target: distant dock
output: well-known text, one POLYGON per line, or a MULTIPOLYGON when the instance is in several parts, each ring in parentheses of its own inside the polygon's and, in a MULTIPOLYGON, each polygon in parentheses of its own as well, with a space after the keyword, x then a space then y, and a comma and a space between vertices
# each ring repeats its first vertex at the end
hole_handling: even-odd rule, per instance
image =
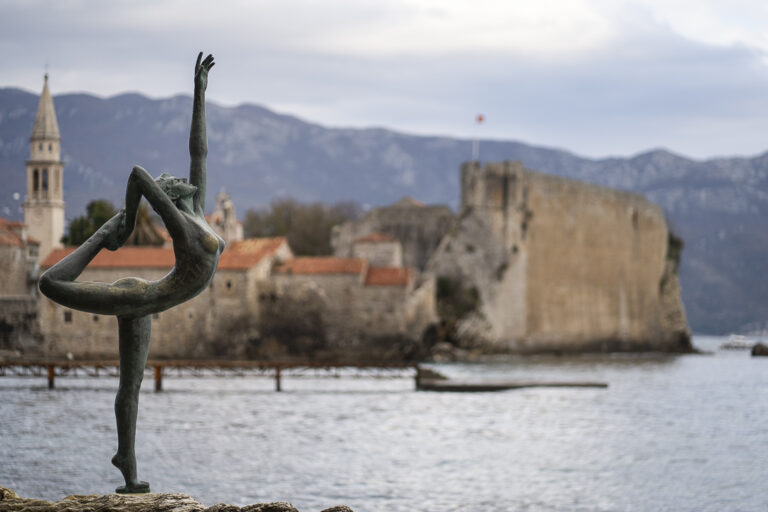
MULTIPOLYGON (((277 362, 222 360, 148 360, 146 370, 154 376, 155 392, 163 391, 163 377, 174 375, 180 377, 201 377, 205 376, 224 377, 260 376, 274 379, 275 391, 282 391, 283 378, 289 377, 413 378, 416 391, 465 392, 487 392, 531 388, 558 388, 563 387, 586 388, 607 388, 609 384, 598 382, 550 381, 546 382, 528 381, 463 381, 442 378, 434 371, 414 363, 360 362, 356 363, 336 362, 277 362)), ((56 377, 77 376, 97 377, 102 376, 119 377, 119 362, 115 360, 11 360, 0 362, 0 376, 47 377, 48 389, 54 389, 56 377)))
POLYGON ((478 381, 438 380, 426 379, 417 382, 417 389, 424 391, 455 392, 487 392, 531 388, 607 388, 609 384, 600 382, 566 382, 552 381, 548 382, 544 381, 540 382, 534 381, 488 381, 486 382, 478 381))
MULTIPOLYGON (((284 377, 307 377, 394 378, 409 377, 417 380, 421 370, 417 364, 409 363, 362 362, 358 363, 334 362, 277 362, 226 360, 149 360, 146 364, 146 371, 153 373, 155 391, 160 392, 163 388, 163 380, 166 376, 189 377, 233 377, 256 376, 273 378, 275 383, 275 391, 281 391, 284 377)), ((86 376, 93 377, 106 376, 119 377, 119 360, 16 360, 14 361, 0 361, 0 376, 47 377, 48 389, 54 389, 56 377, 77 376, 86 376)))

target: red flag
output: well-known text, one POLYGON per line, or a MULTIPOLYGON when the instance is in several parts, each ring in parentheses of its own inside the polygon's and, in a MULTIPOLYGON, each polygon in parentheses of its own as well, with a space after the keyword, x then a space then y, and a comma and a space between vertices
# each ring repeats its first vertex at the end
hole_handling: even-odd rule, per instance
POLYGON ((476 122, 479 124, 483 122, 484 121, 484 117, 483 114, 478 114, 476 118, 476 122))

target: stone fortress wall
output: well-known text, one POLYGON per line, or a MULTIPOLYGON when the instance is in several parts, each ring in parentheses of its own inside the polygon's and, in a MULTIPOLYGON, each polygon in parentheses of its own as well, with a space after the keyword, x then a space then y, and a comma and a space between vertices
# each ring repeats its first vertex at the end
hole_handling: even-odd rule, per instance
POLYGON ((274 300, 262 328, 284 338, 292 338, 299 348, 311 346, 318 357, 354 361, 377 360, 397 360, 414 357, 419 353, 419 343, 424 331, 437 320, 434 299, 434 282, 429 280, 416 286, 412 270, 398 266, 374 266, 373 262, 361 258, 305 257, 286 261, 274 269, 272 279, 274 300))
MULTIPOLYGON (((152 317, 153 334, 150 358, 235 357, 294 357, 306 352, 333 359, 393 359, 423 355, 422 336, 436 320, 436 282, 448 276, 475 290, 480 298, 478 311, 461 320, 458 331, 461 342, 493 352, 519 352, 609 350, 685 350, 689 341, 676 273, 677 260, 670 256, 669 234, 661 209, 638 196, 526 170, 520 163, 507 162, 480 167, 469 163, 462 168, 462 195, 459 215, 421 216, 424 206, 413 202, 381 208, 372 216, 334 231, 361 234, 349 243, 352 254, 364 258, 324 258, 338 270, 327 271, 323 258, 294 258, 286 243, 265 253, 258 239, 230 241, 212 285, 195 299, 152 317), (419 260, 418 242, 405 251, 396 237, 375 231, 388 226, 379 219, 398 218, 398 226, 420 243, 444 234, 421 274, 403 266, 403 259, 419 260), (349 259, 358 262, 353 269, 343 267, 349 259)), ((43 353, 52 357, 117 358, 116 319, 69 310, 40 297, 38 311, 43 353)), ((131 248, 118 251, 162 251, 170 261, 167 265, 116 263, 90 266, 79 279, 112 282, 127 275, 159 280, 172 266, 171 248, 131 248)))
POLYGON ((402 244, 395 238, 382 233, 374 233, 370 235, 356 239, 353 244, 351 257, 363 259, 374 265, 392 267, 402 267, 403 258, 402 249, 402 244))
POLYGON ((42 339, 37 321, 37 310, 35 297, 39 242, 28 236, 27 227, 22 223, 0 218, 0 353, 14 354, 27 348, 38 349, 42 339))
POLYGON ((457 221, 430 261, 426 270, 433 275, 453 278, 474 286, 480 297, 480 309, 458 327, 464 337, 499 351, 690 350, 690 338, 680 297, 675 254, 670 249, 670 235, 662 210, 640 196, 527 170, 518 162, 491 163, 483 167, 471 162, 462 166, 461 210, 457 221))
MULTIPOLYGON (((34 292, 35 286, 34 278, 37 260, 37 246, 8 243, 0 245, 0 290, 0 296, 28 295, 34 292)), ((0 219, 1 224, 4 219, 0 219)))
POLYGON ((374 233, 382 233, 390 236, 402 243, 402 266, 422 270, 453 221, 454 215, 450 208, 444 205, 425 205, 411 198, 405 198, 389 206, 373 208, 361 219, 336 226, 332 229, 331 242, 335 255, 339 257, 354 257, 355 241, 374 233))

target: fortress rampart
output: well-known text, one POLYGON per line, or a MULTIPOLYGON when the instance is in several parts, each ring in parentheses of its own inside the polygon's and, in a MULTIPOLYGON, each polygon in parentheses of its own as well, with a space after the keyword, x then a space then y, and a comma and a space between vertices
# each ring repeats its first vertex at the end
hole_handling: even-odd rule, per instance
POLYGON ((540 351, 638 350, 689 351, 690 340, 677 279, 677 253, 670 246, 672 239, 661 209, 640 196, 528 170, 517 161, 481 165, 465 163, 461 171, 461 210, 457 223, 441 243, 427 268, 433 275, 458 279, 475 288, 480 298, 479 310, 458 329, 464 336, 499 350, 521 352, 540 351))

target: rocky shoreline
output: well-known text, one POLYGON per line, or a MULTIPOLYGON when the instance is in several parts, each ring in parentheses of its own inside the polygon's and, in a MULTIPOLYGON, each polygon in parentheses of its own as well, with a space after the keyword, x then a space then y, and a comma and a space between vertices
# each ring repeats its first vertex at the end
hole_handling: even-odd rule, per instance
MULTIPOLYGON (((247 505, 242 507, 222 503, 207 507, 186 494, 152 493, 133 495, 110 494, 72 495, 55 502, 20 497, 12 490, 0 486, 0 512, 166 512, 300 512, 288 502, 276 502, 247 505)), ((321 512, 354 512, 351 508, 342 505, 326 509, 321 512)))

